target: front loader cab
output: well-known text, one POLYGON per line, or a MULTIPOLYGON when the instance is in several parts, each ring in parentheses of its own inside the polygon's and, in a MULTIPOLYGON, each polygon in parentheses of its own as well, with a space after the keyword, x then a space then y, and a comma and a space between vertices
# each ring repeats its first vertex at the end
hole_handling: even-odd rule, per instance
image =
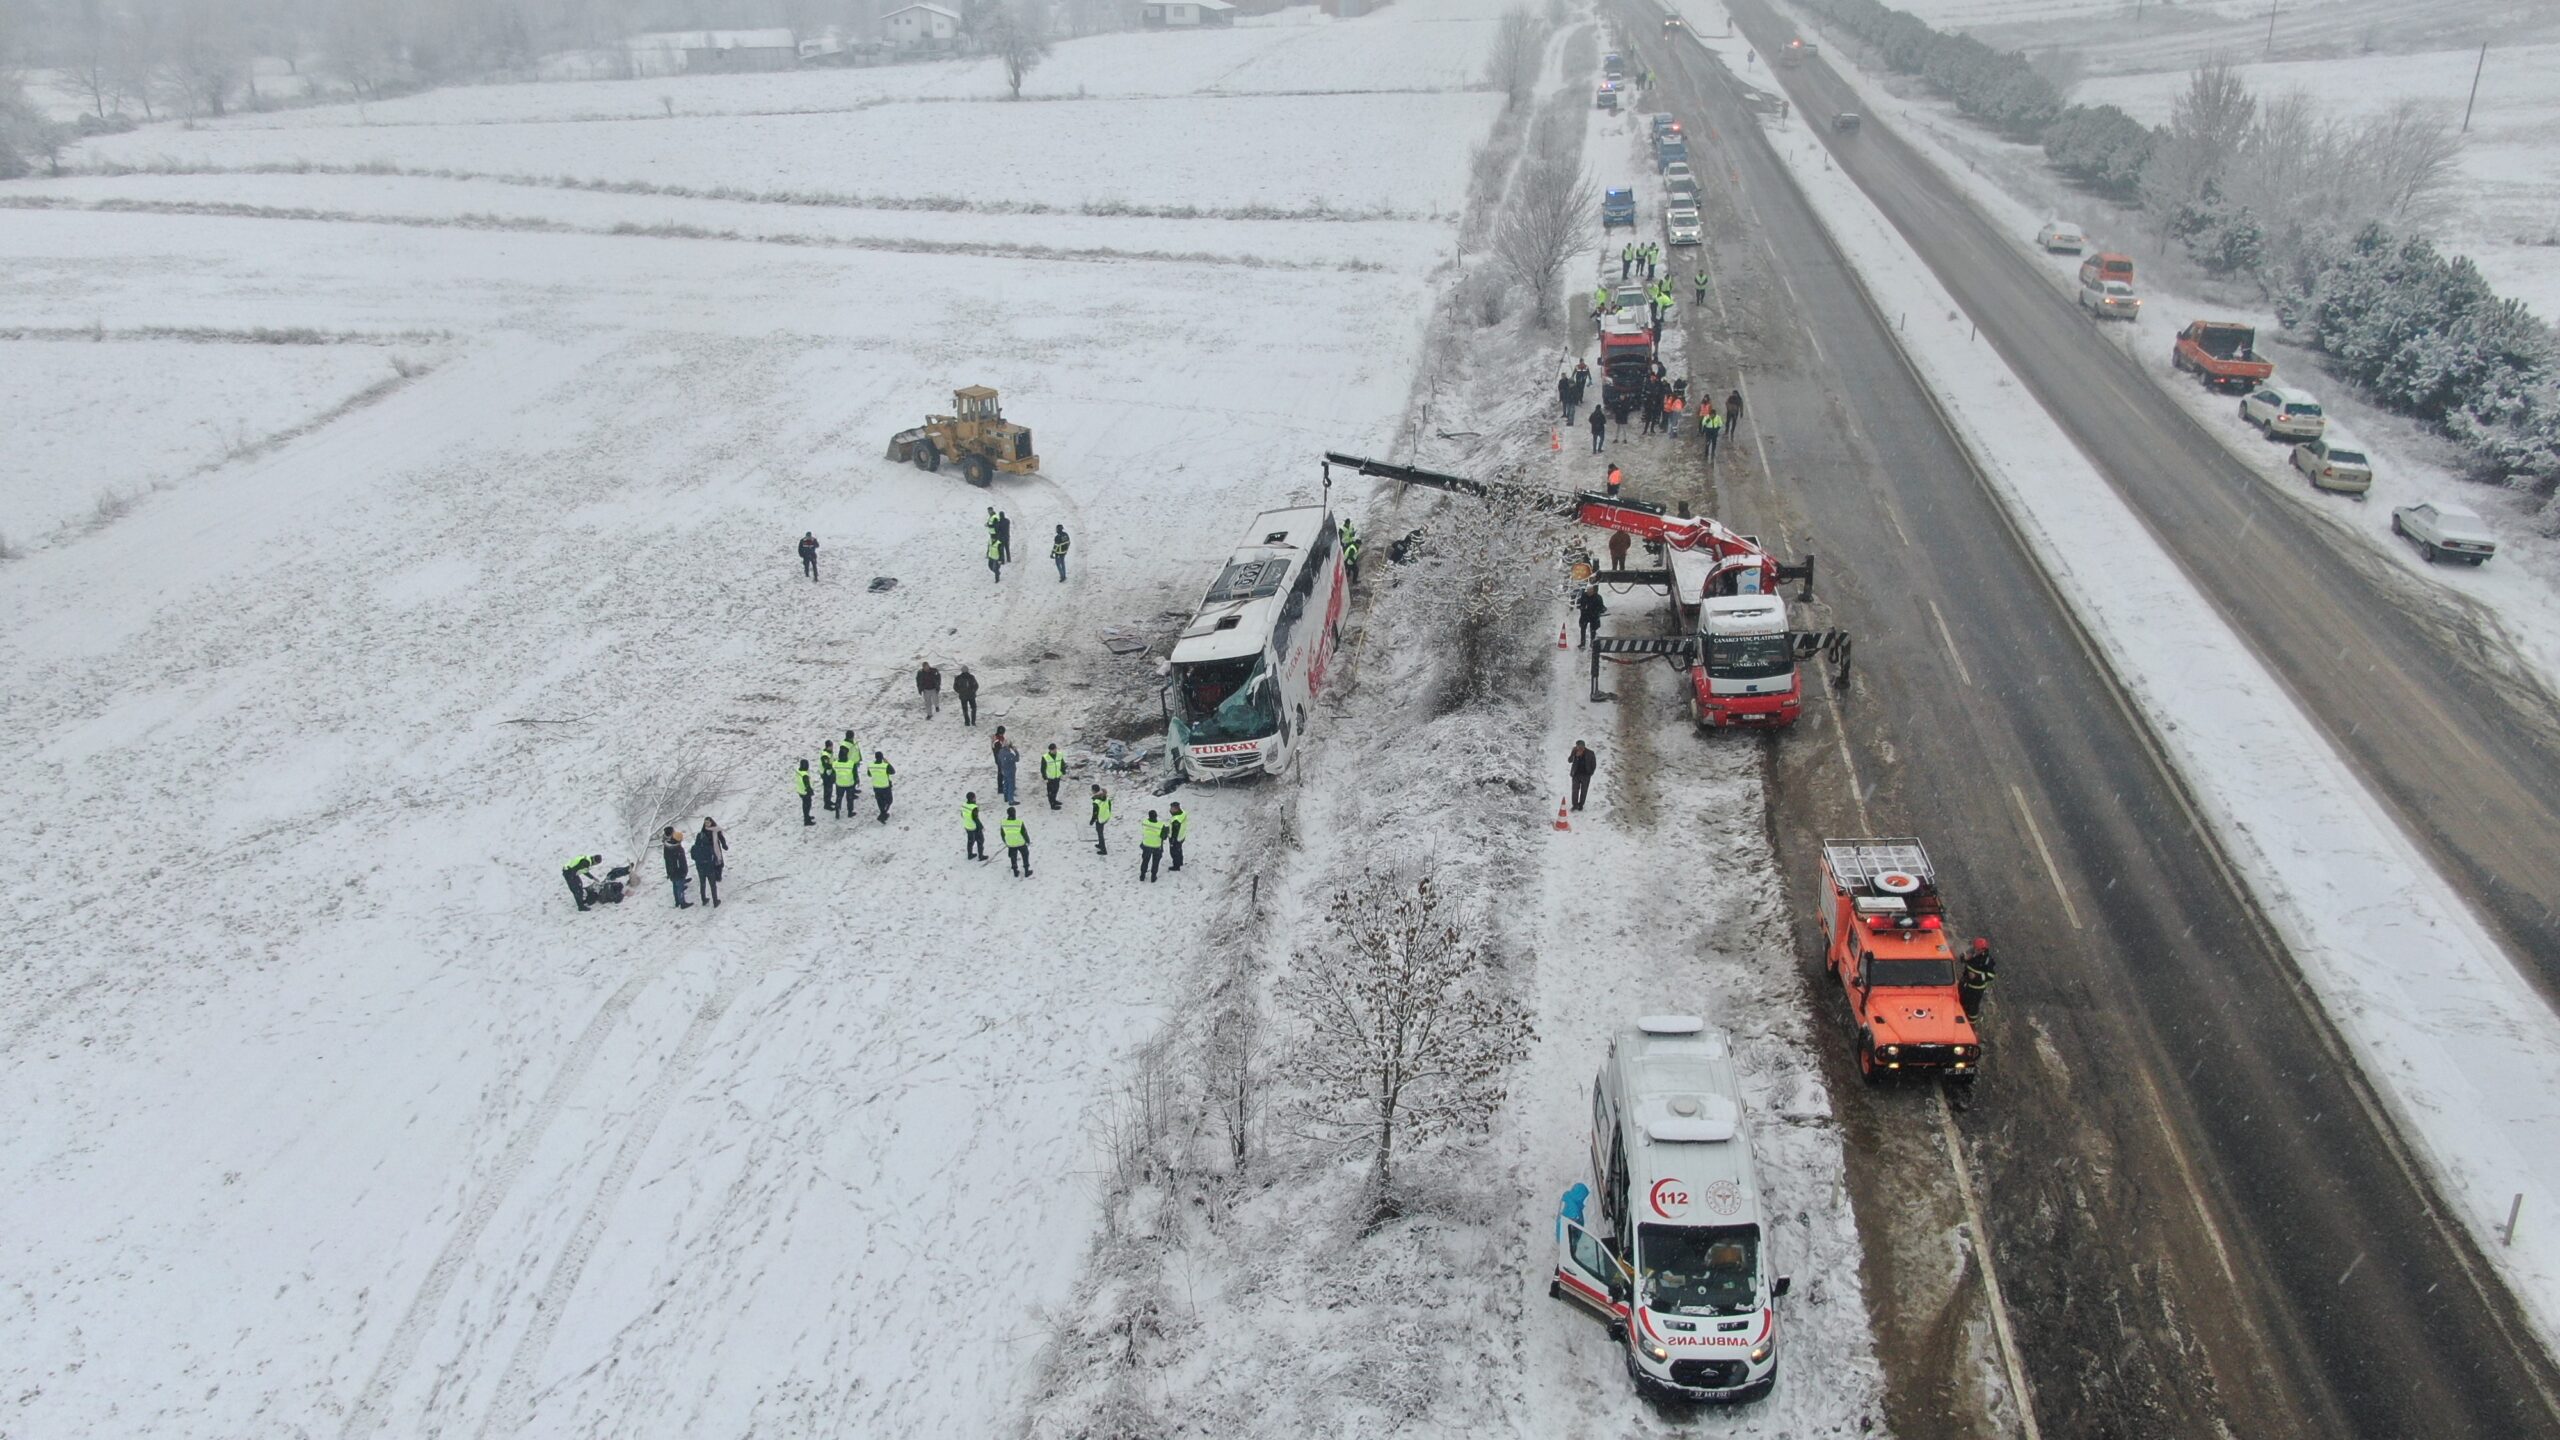
POLYGON ((969 386, 954 391, 955 417, 963 422, 974 422, 984 424, 1002 423, 997 391, 983 386, 969 386))

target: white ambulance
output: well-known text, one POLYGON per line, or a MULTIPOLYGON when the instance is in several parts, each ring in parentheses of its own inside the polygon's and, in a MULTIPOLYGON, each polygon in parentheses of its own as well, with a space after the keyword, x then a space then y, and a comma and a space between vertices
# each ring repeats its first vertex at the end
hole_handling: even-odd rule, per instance
POLYGON ((1694 1016, 1652 1016, 1616 1037, 1595 1082, 1590 1184, 1567 1191, 1558 1223, 1558 1256, 1550 1293, 1593 1309, 1626 1347, 1626 1366, 1640 1393, 1703 1403, 1760 1400, 1775 1384, 1778 1342, 1775 1302, 1789 1291, 1790 1277, 1771 1277, 1756 1177, 1728 1036, 1694 1016))

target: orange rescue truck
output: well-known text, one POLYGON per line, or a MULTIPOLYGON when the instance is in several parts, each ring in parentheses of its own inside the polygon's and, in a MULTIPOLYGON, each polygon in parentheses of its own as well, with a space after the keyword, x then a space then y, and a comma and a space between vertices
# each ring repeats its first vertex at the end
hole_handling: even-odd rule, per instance
POLYGON ((1871 1084, 1902 1076, 1937 1075, 1951 1082, 1972 1082, 1982 1063, 1981 1041, 1961 1005, 1958 959, 1947 934, 1943 902, 1931 864, 1918 839, 1824 840, 1822 862, 1828 894, 1820 912, 1828 968, 1841 987, 1854 1029, 1856 1058, 1861 1075, 1871 1084))

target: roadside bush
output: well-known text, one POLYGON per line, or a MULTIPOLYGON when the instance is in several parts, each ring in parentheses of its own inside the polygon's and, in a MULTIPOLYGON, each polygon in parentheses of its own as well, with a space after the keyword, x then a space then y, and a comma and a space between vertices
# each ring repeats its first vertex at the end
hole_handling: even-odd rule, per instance
POLYGON ((1810 0, 1811 8, 1838 27, 1875 48, 1888 67, 1900 73, 1920 75, 1952 101, 1959 112, 2017 138, 2036 139, 2063 109, 2058 89, 2023 52, 1996 50, 1973 37, 1939 32, 1915 16, 1871 0, 1810 0))
POLYGON ((2151 155, 2154 142, 2153 131, 2115 106, 2074 106, 2064 109, 2044 130, 2041 144, 2050 162, 2059 170, 2094 189, 2118 199, 2131 200, 2137 195, 2143 170, 2151 155))
POLYGON ((2387 408, 2429 422, 2470 452, 2476 473, 2550 501, 2560 489, 2560 338, 2520 301, 2498 296, 2468 257, 2446 257, 2425 237, 2401 237, 2375 222, 2348 238, 2323 237, 2306 246, 2289 267, 2279 299, 2300 314, 2295 331, 2327 360, 2329 368, 2387 408))

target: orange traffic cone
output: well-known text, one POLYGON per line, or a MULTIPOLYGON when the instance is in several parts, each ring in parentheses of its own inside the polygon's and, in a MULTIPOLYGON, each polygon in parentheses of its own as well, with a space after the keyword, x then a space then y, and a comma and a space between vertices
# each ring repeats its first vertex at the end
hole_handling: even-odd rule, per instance
POLYGON ((1561 650, 1569 649, 1568 633, 1569 625, 1560 623, 1558 647, 1561 650))
POLYGON ((1554 823, 1554 830, 1568 832, 1572 829, 1568 816, 1567 799, 1560 797, 1558 814, 1554 823))
POLYGON ((1561 451, 1560 430, 1555 427, 1551 427, 1551 451, 1561 451))

